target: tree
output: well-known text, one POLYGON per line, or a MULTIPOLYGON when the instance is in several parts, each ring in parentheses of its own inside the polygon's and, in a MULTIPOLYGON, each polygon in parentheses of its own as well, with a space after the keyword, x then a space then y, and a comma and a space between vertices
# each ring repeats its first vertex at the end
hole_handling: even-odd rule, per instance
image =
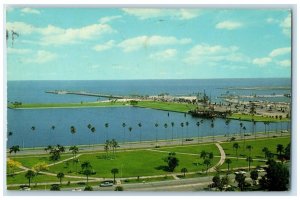
POLYGON ((28 179, 29 185, 30 188, 31 181, 35 176, 36 175, 34 171, 32 170, 28 170, 25 174, 25 177, 28 179))
POLYGON ((182 174, 183 172, 183 177, 185 177, 185 172, 186 174, 188 172, 187 168, 182 168, 181 171, 182 174))
MULTIPOLYGON (((166 129, 167 129, 168 125, 166 122, 164 125, 165 130, 166 129)), ((167 139, 167 131, 166 132, 166 141, 167 139)))
POLYGON ((244 190, 245 182, 245 178, 247 178, 243 175, 245 174, 241 174, 239 173, 235 175, 235 181, 239 182, 238 183, 238 186, 242 192, 244 190))
POLYGON ((40 162, 36 164, 32 167, 32 170, 36 172, 36 177, 38 175, 40 171, 44 171, 49 169, 48 164, 45 162, 40 162))
MULTIPOLYGON (((96 128, 94 127, 93 126, 90 130, 92 131, 90 132, 94 134, 94 139, 95 137, 96 128)), ((93 144, 94 147, 95 142, 95 138, 93 144)))
POLYGON ((123 191, 125 189, 121 186, 117 186, 115 189, 115 191, 123 191))
POLYGON ((113 153, 115 157, 115 150, 118 146, 118 142, 114 139, 113 138, 111 142, 112 143, 113 153))
POLYGON ((19 168, 21 165, 21 163, 19 162, 8 158, 7 163, 8 170, 9 169, 11 169, 11 173, 14 174, 16 168, 19 168))
POLYGON ((281 157, 282 153, 284 150, 284 148, 282 144, 277 144, 277 148, 276 149, 278 154, 279 152, 279 157, 281 157))
POLYGON ((174 138, 173 135, 173 130, 175 123, 173 122, 171 122, 172 132, 172 143, 174 138))
POLYGON ((233 144, 233 148, 235 149, 236 153, 236 157, 238 160, 238 153, 237 152, 240 147, 238 143, 237 142, 233 144))
POLYGON ((213 138, 213 143, 215 141, 214 134, 214 120, 212 118, 211 123, 211 125, 213 138))
POLYGON ((245 135, 246 127, 244 125, 243 130, 244 131, 243 138, 243 152, 245 149, 245 135))
POLYGON ((115 177, 115 175, 119 173, 119 170, 117 168, 113 168, 111 171, 112 175, 113 173, 114 179, 114 184, 116 184, 115 177))
POLYGON ((122 124, 123 130, 123 144, 125 144, 125 131, 126 123, 123 122, 122 124))
POLYGON ((254 148, 250 145, 247 145, 246 148, 249 152, 249 156, 251 156, 251 150, 254 148))
POLYGON ((258 178, 258 172, 255 170, 254 170, 250 172, 250 176, 253 182, 253 185, 256 185, 256 181, 258 178))
POLYGON ((288 190, 289 180, 289 171, 287 167, 283 164, 270 159, 267 163, 268 167, 266 169, 266 173, 259 182, 262 189, 270 191, 286 191, 288 190))
POLYGON ((81 164, 82 171, 81 173, 85 175, 87 179, 87 184, 88 182, 88 177, 93 174, 92 166, 91 165, 89 161, 86 161, 81 164))
POLYGON ((19 145, 14 146, 10 147, 9 151, 10 155, 13 151, 15 154, 19 151, 20 151, 20 149, 19 145))
POLYGON ((183 122, 180 124, 182 128, 182 139, 181 137, 182 141, 182 146, 183 144, 183 131, 184 123, 183 122))
POLYGON ((211 160, 209 159, 205 159, 203 163, 205 166, 206 164, 206 175, 208 173, 208 169, 211 164, 211 160))
POLYGON ((59 172, 57 175, 57 177, 60 181, 60 184, 62 184, 62 180, 64 177, 65 176, 63 172, 59 172))
POLYGON ((52 184, 50 190, 51 191, 60 191, 60 186, 57 184, 52 184))
POLYGON ((290 151, 291 143, 289 143, 285 148, 284 153, 284 157, 286 160, 290 160, 290 151))
POLYGON ((88 185, 86 187, 85 185, 84 191, 93 191, 93 187, 88 185))
POLYGON ((207 156, 207 152, 204 150, 203 149, 200 153, 200 158, 201 158, 205 159, 207 156))
POLYGON ((241 121, 239 125, 240 125, 240 136, 242 139, 242 133, 243 123, 241 121))
POLYGON ((217 174, 212 178, 213 184, 213 186, 221 190, 222 190, 223 186, 221 186, 221 179, 219 174, 217 174))
MULTIPOLYGON (((133 128, 131 127, 128 128, 129 132, 129 143, 130 141, 131 132, 133 128)), ((130 144, 130 149, 131 147, 131 142, 130 144)))
POLYGON ((65 148, 63 146, 59 145, 55 146, 57 147, 52 148, 50 152, 49 151, 50 156, 50 160, 51 160, 55 161, 60 159, 60 153, 64 152, 65 150, 65 148))
POLYGON ((76 155, 79 151, 79 150, 77 146, 71 146, 69 149, 69 151, 71 151, 73 155, 73 159, 77 158, 76 157, 76 155))
POLYGON ((266 147, 265 146, 262 150, 262 151, 265 155, 265 157, 266 159, 269 152, 270 152, 268 148, 266 147))
POLYGON ((227 158, 226 157, 225 162, 227 165, 227 172, 229 172, 229 166, 232 162, 231 159, 227 158))
POLYGON ((189 122, 185 122, 186 128, 186 132, 187 130, 186 134, 186 138, 190 137, 187 135, 189 135, 188 130, 189 122))
POLYGON ((76 132, 76 128, 73 126, 71 126, 70 129, 70 131, 73 136, 73 145, 75 145, 75 140, 74 139, 76 132))
MULTIPOLYGON (((109 123, 105 123, 104 125, 106 129, 108 129, 109 125, 109 123)), ((108 138, 107 130, 106 131, 106 141, 108 138)))
POLYGON ((252 161, 253 163, 253 160, 251 156, 248 156, 246 159, 246 160, 248 163, 248 171, 250 171, 250 166, 252 161))
POLYGON ((174 152, 170 152, 168 156, 168 157, 165 158, 164 161, 167 162, 168 167, 168 171, 173 172, 175 168, 179 165, 179 161, 178 158, 174 157, 176 156, 176 153, 174 152))
POLYGON ((199 142, 199 130, 200 122, 199 121, 196 123, 198 131, 197 134, 198 132, 197 136, 198 134, 198 144, 199 142))
POLYGON ((47 152, 52 150, 54 148, 50 145, 49 145, 45 148, 43 149, 47 152))
POLYGON ((158 140, 158 130, 157 129, 159 125, 158 123, 155 123, 156 131, 156 147, 158 144, 157 145, 158 140))
POLYGON ((253 124, 253 128, 255 139, 256 141, 256 121, 253 120, 252 122, 253 124))
POLYGON ((138 125, 140 129, 140 144, 142 140, 142 132, 141 131, 142 123, 138 123, 138 125))
POLYGON ((230 135, 229 130, 230 121, 232 121, 230 119, 226 119, 225 122, 227 129, 227 137, 229 138, 230 135))

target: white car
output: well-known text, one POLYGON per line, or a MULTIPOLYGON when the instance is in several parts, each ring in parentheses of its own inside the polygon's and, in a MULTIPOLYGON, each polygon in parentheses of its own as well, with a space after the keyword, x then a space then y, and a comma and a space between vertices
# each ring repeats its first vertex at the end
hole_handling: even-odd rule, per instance
POLYGON ((78 188, 76 188, 71 191, 82 191, 82 189, 78 188))
POLYGON ((244 171, 239 171, 235 172, 235 174, 246 174, 246 172, 244 171))

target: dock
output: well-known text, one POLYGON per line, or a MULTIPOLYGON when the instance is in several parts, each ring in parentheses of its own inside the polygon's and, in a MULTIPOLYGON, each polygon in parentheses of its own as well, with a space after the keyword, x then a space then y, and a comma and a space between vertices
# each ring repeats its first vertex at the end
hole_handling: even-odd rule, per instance
POLYGON ((128 98, 124 96, 112 95, 99 93, 95 93, 83 91, 73 91, 59 90, 55 90, 53 91, 46 91, 46 93, 55 94, 61 94, 59 95, 65 94, 80 95, 85 96, 102 97, 112 99, 123 99, 128 98))

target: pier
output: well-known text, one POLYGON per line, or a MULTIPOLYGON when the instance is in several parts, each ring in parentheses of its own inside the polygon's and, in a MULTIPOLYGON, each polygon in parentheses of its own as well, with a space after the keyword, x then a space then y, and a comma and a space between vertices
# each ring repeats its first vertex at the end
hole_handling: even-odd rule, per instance
POLYGON ((56 90, 54 91, 46 91, 46 93, 55 94, 67 94, 78 95, 87 96, 102 97, 112 99, 123 99, 128 98, 124 96, 112 95, 97 93, 88 92, 82 91, 70 91, 60 90, 56 90))

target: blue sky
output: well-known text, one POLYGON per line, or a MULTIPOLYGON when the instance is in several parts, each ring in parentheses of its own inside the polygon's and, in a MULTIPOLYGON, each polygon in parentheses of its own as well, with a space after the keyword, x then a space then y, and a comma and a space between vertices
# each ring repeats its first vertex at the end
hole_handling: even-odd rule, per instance
POLYGON ((83 8, 8 8, 6 12, 6 28, 10 33, 7 42, 7 74, 8 80, 105 80, 128 79, 194 79, 217 78, 250 78, 273 77, 290 77, 291 69, 291 10, 281 9, 133 9, 83 8), (19 34, 12 43, 11 36, 11 29, 19 34))

